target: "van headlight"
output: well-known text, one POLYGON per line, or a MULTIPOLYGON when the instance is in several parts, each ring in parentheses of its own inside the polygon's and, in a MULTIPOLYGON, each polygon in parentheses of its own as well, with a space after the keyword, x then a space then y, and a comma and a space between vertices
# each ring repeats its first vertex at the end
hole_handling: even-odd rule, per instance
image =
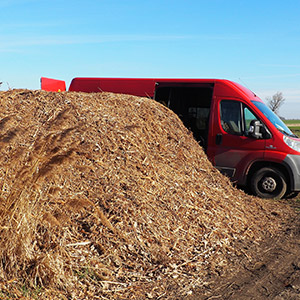
POLYGON ((293 139, 287 136, 283 136, 283 139, 286 144, 292 149, 298 152, 300 152, 300 141, 293 139))

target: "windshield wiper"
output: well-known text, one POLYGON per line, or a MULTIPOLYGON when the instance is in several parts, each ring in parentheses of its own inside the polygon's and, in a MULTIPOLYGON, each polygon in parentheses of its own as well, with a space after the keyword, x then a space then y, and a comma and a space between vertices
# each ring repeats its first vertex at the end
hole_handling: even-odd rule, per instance
POLYGON ((278 130, 284 134, 290 137, 298 138, 298 136, 294 134, 291 134, 285 131, 284 129, 280 128, 277 127, 278 130))

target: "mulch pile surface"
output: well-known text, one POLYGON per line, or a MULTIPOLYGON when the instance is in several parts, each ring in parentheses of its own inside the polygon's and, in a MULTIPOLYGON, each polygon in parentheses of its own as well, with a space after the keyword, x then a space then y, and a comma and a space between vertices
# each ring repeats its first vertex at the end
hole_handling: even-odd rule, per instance
POLYGON ((50 93, 42 91, 12 90, 0 93, 0 237, 0 288, 2 295, 13 298, 37 296, 42 299, 161 299, 190 297, 205 285, 205 280, 210 276, 225 274, 234 267, 233 261, 247 255, 246 250, 235 246, 243 242, 259 243, 266 235, 273 236, 280 232, 284 220, 294 213, 291 209, 281 204, 254 198, 233 187, 229 180, 213 168, 202 149, 174 113, 151 99, 108 93, 89 94, 79 93, 50 93))

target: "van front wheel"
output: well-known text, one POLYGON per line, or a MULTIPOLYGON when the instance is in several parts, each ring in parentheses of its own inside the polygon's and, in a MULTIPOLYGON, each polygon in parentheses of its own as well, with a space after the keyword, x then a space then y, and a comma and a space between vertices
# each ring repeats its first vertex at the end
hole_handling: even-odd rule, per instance
POLYGON ((262 198, 275 198, 279 199, 283 197, 287 190, 287 186, 285 177, 278 169, 271 167, 265 167, 256 171, 253 175, 251 179, 251 189, 254 194, 255 195, 262 198))

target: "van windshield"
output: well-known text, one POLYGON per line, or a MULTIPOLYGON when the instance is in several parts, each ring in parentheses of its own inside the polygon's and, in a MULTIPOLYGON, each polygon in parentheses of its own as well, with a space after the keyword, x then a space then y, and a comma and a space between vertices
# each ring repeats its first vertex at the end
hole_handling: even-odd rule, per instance
POLYGON ((277 115, 266 105, 262 102, 256 101, 251 101, 267 118, 279 131, 288 136, 294 137, 298 137, 292 133, 292 132, 277 115))

